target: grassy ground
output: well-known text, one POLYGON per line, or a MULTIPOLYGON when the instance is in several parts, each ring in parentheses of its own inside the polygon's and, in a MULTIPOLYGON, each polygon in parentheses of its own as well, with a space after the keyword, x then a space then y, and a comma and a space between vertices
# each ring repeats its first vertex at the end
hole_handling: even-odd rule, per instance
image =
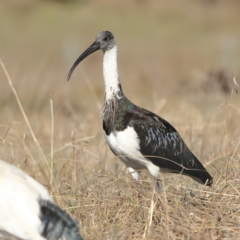
POLYGON ((240 18, 238 1, 176 1, 161 3, 157 1, 132 1, 128 3, 104 0, 98 3, 91 1, 78 1, 66 4, 53 1, 1 1, 0 6, 0 56, 8 71, 30 124, 43 152, 34 141, 3 71, 0 71, 0 158, 17 165, 50 189, 57 202, 76 219, 80 226, 83 239, 240 239, 240 202, 239 198, 240 184, 240 125, 240 98, 233 90, 232 73, 236 72, 236 80, 240 83, 240 18), (122 85, 125 93, 134 103, 155 112, 165 118, 175 126, 191 149, 199 158, 214 178, 214 186, 210 188, 199 185, 187 177, 176 175, 161 175, 163 191, 160 195, 153 192, 152 180, 147 173, 143 172, 143 186, 139 190, 121 162, 113 156, 104 139, 100 117, 104 92, 102 77, 102 55, 99 51, 84 61, 75 72, 70 82, 66 81, 68 70, 82 51, 92 43, 96 34, 103 30, 111 30, 115 35, 119 50, 119 68, 122 85), (54 133, 53 131, 51 113, 54 117, 54 133), (50 98, 53 103, 53 111, 51 111, 50 98), (54 166, 51 170, 51 159, 54 166))

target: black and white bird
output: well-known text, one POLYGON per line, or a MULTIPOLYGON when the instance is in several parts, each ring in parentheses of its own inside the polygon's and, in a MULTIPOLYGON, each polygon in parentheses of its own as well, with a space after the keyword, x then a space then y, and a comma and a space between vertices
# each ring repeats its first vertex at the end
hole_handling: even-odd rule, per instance
POLYGON ((132 103, 123 93, 118 72, 117 55, 117 46, 113 34, 108 31, 103 31, 97 35, 93 44, 86 50, 85 50, 75 62, 69 72, 67 79, 69 80, 74 70, 79 63, 89 55, 94 52, 101 49, 103 52, 103 73, 105 88, 105 99, 103 111, 103 127, 108 145, 114 154, 119 157, 121 161, 125 164, 134 179, 140 180, 140 175, 139 170, 143 169, 147 169, 156 180, 160 172, 180 173, 188 176, 200 183, 210 186, 212 185, 213 179, 193 153, 189 149, 179 134, 173 126, 165 120, 157 115, 145 109, 139 107, 132 103))
POLYGON ((47 189, 31 177, 18 168, 0 159, 0 239, 25 240, 82 240, 76 222, 71 217, 55 204, 53 200, 49 195, 47 189))

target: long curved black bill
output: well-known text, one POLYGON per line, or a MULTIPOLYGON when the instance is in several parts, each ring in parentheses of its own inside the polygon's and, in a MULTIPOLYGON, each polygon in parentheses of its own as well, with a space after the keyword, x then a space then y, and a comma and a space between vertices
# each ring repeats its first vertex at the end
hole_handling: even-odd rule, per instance
POLYGON ((94 52, 100 49, 100 44, 96 42, 94 42, 89 48, 85 50, 75 62, 71 68, 69 72, 67 77, 67 81, 69 81, 73 72, 79 63, 89 55, 94 52))

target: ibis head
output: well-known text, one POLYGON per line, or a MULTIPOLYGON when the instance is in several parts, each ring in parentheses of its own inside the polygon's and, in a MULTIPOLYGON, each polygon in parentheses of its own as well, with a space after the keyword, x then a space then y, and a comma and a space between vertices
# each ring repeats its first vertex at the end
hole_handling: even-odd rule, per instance
POLYGON ((74 70, 80 62, 84 59, 89 55, 94 52, 101 49, 104 52, 114 47, 115 46, 115 42, 114 37, 112 33, 108 31, 104 31, 102 32, 101 32, 97 35, 95 40, 92 45, 89 46, 79 57, 75 62, 69 72, 67 78, 67 80, 69 80, 74 70))

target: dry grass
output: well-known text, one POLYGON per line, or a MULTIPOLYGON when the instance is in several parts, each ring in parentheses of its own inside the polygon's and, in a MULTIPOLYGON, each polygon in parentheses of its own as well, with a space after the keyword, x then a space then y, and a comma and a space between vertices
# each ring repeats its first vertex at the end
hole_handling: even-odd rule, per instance
POLYGON ((238 42, 240 38, 239 24, 238 1, 230 1, 229 5, 221 1, 196 3, 184 1, 160 4, 156 1, 149 3, 140 0, 127 5, 121 1, 98 3, 77 2, 70 5, 45 2, 33 3, 27 0, 12 6, 1 2, 0 15, 0 55, 10 75, 26 117, 24 118, 3 71, 0 71, 1 86, 0 91, 0 158, 17 165, 46 186, 52 193, 56 201, 79 222, 83 239, 240 239, 240 176, 240 104, 239 95, 233 89, 232 71, 236 73, 236 80, 239 84, 240 47, 238 42), (119 67, 123 88, 127 96, 137 104, 155 112, 171 122, 178 130, 191 149, 199 158, 214 178, 213 188, 204 187, 183 176, 175 175, 161 175, 162 191, 160 195, 154 192, 152 180, 144 171, 142 188, 138 188, 120 161, 113 156, 107 145, 103 136, 100 116, 103 94, 101 54, 97 53, 84 62, 76 72, 70 82, 66 82, 67 72, 78 55, 92 42, 95 35, 104 28, 115 32, 119 49, 119 67), (219 85, 218 71, 225 72, 229 91, 222 91, 219 85), (215 72, 209 77, 208 71, 215 72))

